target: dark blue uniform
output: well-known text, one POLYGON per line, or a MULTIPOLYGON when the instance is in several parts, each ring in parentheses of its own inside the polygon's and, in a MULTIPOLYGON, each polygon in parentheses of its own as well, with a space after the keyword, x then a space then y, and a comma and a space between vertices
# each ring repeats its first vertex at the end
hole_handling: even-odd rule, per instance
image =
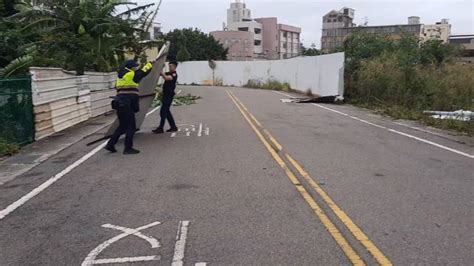
POLYGON ((138 153, 139 151, 133 149, 133 138, 136 131, 135 113, 139 112, 140 105, 139 100, 139 93, 138 86, 141 80, 149 74, 152 66, 149 62, 142 70, 133 71, 131 68, 137 66, 133 60, 127 62, 128 66, 120 70, 116 86, 117 94, 112 103, 113 107, 116 111, 119 121, 119 125, 110 139, 105 148, 112 152, 116 152, 115 146, 122 134, 125 134, 125 146, 124 153, 138 153))
POLYGON ((175 121, 170 110, 172 105, 175 94, 176 85, 178 77, 176 71, 173 72, 166 72, 165 75, 174 77, 172 80, 165 80, 163 87, 163 93, 162 106, 160 112, 161 120, 158 129, 163 129, 167 119, 171 129, 177 129, 175 121))

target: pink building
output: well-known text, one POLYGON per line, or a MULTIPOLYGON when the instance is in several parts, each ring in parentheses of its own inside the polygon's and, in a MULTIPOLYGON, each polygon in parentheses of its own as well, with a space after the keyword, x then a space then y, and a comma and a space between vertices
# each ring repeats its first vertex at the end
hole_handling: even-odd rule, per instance
POLYGON ((235 61, 249 61, 253 60, 254 56, 254 35, 252 32, 244 31, 215 31, 210 33, 213 37, 221 43, 224 47, 228 49, 228 60, 235 61))
POLYGON ((246 4, 239 0, 235 0, 237 1, 231 5, 227 12, 227 25, 224 24, 223 31, 219 31, 211 32, 211 35, 229 49, 228 60, 242 60, 265 59, 271 60, 292 58, 300 55, 300 48, 301 44, 300 40, 301 28, 291 26, 278 23, 277 17, 261 18, 253 20, 251 17, 251 11, 247 8, 246 4))
POLYGON ((263 53, 267 59, 285 59, 295 57, 300 54, 301 39, 300 41, 301 28, 296 27, 283 24, 278 24, 278 21, 276 17, 272 17, 268 18, 259 18, 254 20, 262 24, 263 36, 263 53))

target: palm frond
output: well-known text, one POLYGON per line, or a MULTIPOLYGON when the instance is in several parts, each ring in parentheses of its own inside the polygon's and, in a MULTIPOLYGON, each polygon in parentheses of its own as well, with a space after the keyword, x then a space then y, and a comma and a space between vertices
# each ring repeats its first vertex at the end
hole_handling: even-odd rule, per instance
POLYGON ((150 7, 156 5, 154 4, 147 4, 149 5, 138 6, 136 7, 123 12, 116 15, 118 17, 127 16, 135 14, 141 11, 144 11, 150 7))
POLYGON ((1 76, 6 78, 19 73, 26 71, 26 69, 32 65, 34 61, 34 57, 31 55, 26 55, 16 59, 11 62, 4 68, 0 71, 0 76, 1 76))
POLYGON ((159 0, 158 4, 157 5, 156 9, 153 13, 153 15, 151 19, 151 20, 145 22, 145 30, 147 33, 150 29, 152 25, 154 20, 155 20, 162 3, 162 0, 159 0))
POLYGON ((44 18, 35 21, 27 25, 20 30, 22 31, 26 31, 31 29, 36 30, 42 30, 46 28, 50 28, 53 26, 57 25, 61 22, 54 18, 44 18))

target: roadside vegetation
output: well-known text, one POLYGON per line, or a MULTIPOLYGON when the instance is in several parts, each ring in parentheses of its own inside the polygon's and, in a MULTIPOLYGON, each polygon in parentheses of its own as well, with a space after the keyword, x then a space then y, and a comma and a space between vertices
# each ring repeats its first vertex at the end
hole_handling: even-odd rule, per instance
POLYGON ((0 137, 0 159, 5 156, 10 156, 16 154, 19 150, 19 146, 12 141, 5 138, 0 137))
POLYGON ((289 83, 285 82, 281 82, 277 80, 273 79, 270 79, 264 82, 257 80, 250 80, 243 86, 247 88, 264 89, 268 90, 287 91, 287 92, 291 91, 291 86, 289 83))
POLYGON ((0 10, 2 17, 0 21, 0 76, 6 77, 25 73, 30 66, 42 66, 61 67, 65 69, 75 71, 80 75, 87 71, 93 71, 106 72, 116 70, 127 55, 133 55, 137 60, 146 61, 146 49, 160 46, 164 42, 148 39, 148 32, 157 13, 159 4, 138 5, 129 1, 117 0, 52 0, 42 2, 37 6, 33 6, 30 1, 4 1, 0 10))
POLYGON ((474 135, 474 121, 465 122, 461 121, 439 121, 423 115, 423 110, 445 111, 472 110, 474 97, 474 66, 457 62, 456 57, 461 50, 457 47, 447 44, 439 40, 432 40, 422 43, 417 39, 407 35, 396 41, 380 36, 359 32, 349 37, 346 41, 342 50, 346 53, 345 81, 346 89, 346 98, 350 103, 375 110, 398 119, 421 120, 429 125, 448 129, 452 129, 474 135))

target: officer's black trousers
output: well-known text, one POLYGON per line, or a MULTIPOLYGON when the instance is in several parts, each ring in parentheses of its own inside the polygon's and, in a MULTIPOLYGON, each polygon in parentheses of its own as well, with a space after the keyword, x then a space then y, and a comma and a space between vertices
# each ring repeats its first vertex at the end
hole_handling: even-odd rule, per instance
POLYGON ((115 131, 108 143, 107 146, 112 147, 117 143, 119 139, 122 134, 126 134, 125 141, 125 150, 129 150, 133 148, 133 138, 136 131, 136 127, 135 116, 134 112, 129 108, 124 109, 126 110, 117 110, 117 114, 119 121, 119 127, 115 131))
POLYGON ((174 119, 171 113, 170 109, 173 101, 173 97, 168 96, 164 96, 162 102, 162 106, 160 112, 161 119, 160 123, 159 128, 163 129, 166 121, 167 119, 171 128, 176 128, 175 120, 174 119))

